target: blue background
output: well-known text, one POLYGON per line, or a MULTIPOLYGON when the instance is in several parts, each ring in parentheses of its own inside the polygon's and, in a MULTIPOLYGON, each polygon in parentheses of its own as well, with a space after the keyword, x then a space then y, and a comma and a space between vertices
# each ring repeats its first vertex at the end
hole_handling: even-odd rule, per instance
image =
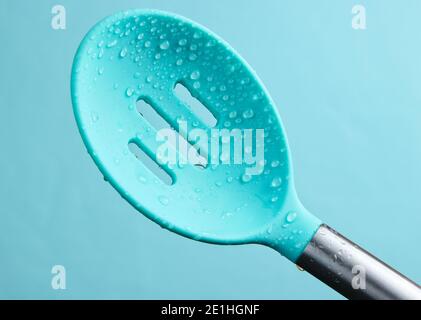
POLYGON ((106 183, 85 150, 73 116, 69 90, 70 72, 73 56, 84 34, 100 19, 117 11, 132 8, 156 8, 181 14, 206 26, 230 43, 254 68, 277 103, 287 131, 293 158, 297 190, 306 207, 325 221, 417 282, 421 281, 420 227, 421 223, 421 43, 419 39, 421 2, 416 0, 394 1, 259 0, 97 1, 87 0, 36 1, 0 1, 0 147, 0 298, 176 298, 335 299, 341 296, 296 267, 271 249, 255 245, 239 246, 214 246, 186 239, 162 229, 138 213, 106 183), (351 7, 359 2, 367 8, 367 31, 351 29, 351 7), (51 7, 61 3, 67 10, 67 30, 59 31, 51 29, 51 7), (62 291, 51 289, 51 267, 58 264, 64 265, 67 272, 67 289, 62 291))

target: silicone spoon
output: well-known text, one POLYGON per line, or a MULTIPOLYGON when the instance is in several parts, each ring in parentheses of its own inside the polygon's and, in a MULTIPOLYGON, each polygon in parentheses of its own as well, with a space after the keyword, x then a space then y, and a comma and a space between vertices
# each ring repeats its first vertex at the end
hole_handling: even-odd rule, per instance
POLYGON ((73 106, 80 132, 88 151, 105 177, 121 195, 139 211, 162 226, 179 234, 193 239, 216 244, 236 244, 259 243, 273 248, 348 298, 365 299, 406 299, 421 298, 419 286, 384 264, 325 225, 302 206, 295 192, 287 141, 276 107, 260 80, 244 60, 225 42, 205 28, 185 18, 160 11, 134 10, 115 14, 101 21, 90 30, 81 43, 74 60, 71 85, 73 106), (264 143, 264 162, 234 164, 223 158, 223 154, 210 154, 206 168, 200 169, 192 163, 181 165, 179 160, 176 165, 159 163, 158 148, 163 145, 158 138, 160 131, 136 110, 136 103, 143 99, 169 124, 188 139, 188 133, 179 129, 180 119, 187 122, 191 129, 200 129, 211 137, 213 129, 240 130, 242 134, 251 129, 255 139, 264 130, 263 143, 256 142, 252 147, 246 146, 241 153, 244 157, 256 154, 264 143), (183 84, 213 115, 217 121, 213 128, 186 103, 178 98, 173 89, 179 83, 183 84), (135 145, 170 178, 168 183, 158 178, 153 170, 131 152, 130 145, 135 145), (211 160, 219 160, 225 163, 214 164, 211 160))

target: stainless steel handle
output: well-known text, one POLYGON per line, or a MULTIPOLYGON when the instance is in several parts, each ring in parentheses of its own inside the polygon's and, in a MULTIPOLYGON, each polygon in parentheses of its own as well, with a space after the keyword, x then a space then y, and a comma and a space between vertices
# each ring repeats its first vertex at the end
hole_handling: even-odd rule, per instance
POLYGON ((318 230, 297 261, 297 265, 322 281, 347 298, 352 299, 401 300, 421 300, 421 287, 352 242, 341 235, 331 228, 326 225, 322 225, 318 230))

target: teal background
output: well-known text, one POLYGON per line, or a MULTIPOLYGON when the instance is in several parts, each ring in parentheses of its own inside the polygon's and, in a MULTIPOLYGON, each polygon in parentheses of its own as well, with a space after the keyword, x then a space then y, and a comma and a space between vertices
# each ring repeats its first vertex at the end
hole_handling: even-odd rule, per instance
POLYGON ((185 239, 162 229, 138 213, 106 183, 86 152, 74 120, 70 98, 70 73, 73 56, 84 34, 100 19, 114 12, 130 8, 151 8, 172 11, 203 24, 230 43, 254 68, 278 105, 288 136, 292 153, 297 191, 304 205, 316 215, 417 282, 421 281, 420 229, 421 221, 421 124, 421 43, 419 39, 421 2, 416 0, 395 1, 267 0, 196 1, 192 0, 116 1, 37 1, 5 0, 0 2, 0 147, 0 298, 170 298, 341 299, 339 295, 296 267, 271 249, 256 245, 238 246, 216 246, 185 239), (351 29, 351 8, 358 3, 365 4, 367 11, 367 31, 351 29), (56 4, 64 5, 67 10, 67 31, 51 29, 51 7, 56 4), (56 291, 51 288, 51 267, 58 264, 64 265, 67 273, 67 290, 56 291))

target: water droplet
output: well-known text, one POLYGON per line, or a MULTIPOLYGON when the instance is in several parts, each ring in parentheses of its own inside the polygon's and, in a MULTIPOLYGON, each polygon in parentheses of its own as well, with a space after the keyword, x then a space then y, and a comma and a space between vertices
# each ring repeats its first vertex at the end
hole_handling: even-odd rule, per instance
POLYGON ((185 46, 187 44, 187 40, 185 39, 180 39, 178 43, 180 46, 185 46))
POLYGON ((222 163, 227 163, 228 160, 229 162, 229 153, 225 152, 222 152, 220 156, 220 159, 222 163))
POLYGON ((195 61, 197 59, 197 55, 193 53, 192 52, 189 56, 189 60, 191 61, 195 61))
POLYGON ((243 118, 245 119, 249 119, 253 117, 254 115, 254 113, 252 109, 248 109, 244 111, 243 114, 243 118))
POLYGON ((91 119, 93 123, 97 122, 99 120, 99 116, 94 112, 91 112, 91 119))
POLYGON ((127 88, 126 92, 126 96, 129 97, 131 97, 133 95, 134 91, 134 89, 129 87, 130 88, 127 88))
POLYGON ((178 66, 182 65, 183 64, 183 60, 181 59, 177 59, 176 64, 178 66))
POLYGON ((141 175, 140 174, 137 178, 140 183, 144 184, 148 181, 147 180, 144 176, 141 175))
POLYGON ((127 50, 128 51, 126 47, 125 47, 121 49, 120 54, 119 53, 120 58, 124 58, 127 54, 127 50))
POLYGON ((167 206, 169 203, 169 199, 167 197, 163 196, 159 196, 158 201, 159 199, 159 201, 162 205, 167 206))
POLYGON ((102 48, 101 47, 98 53, 98 59, 101 59, 103 57, 104 53, 104 49, 102 48))
POLYGON ((237 116, 237 112, 235 111, 231 111, 229 114, 229 118, 235 118, 237 116))
POLYGON ((250 79, 249 81, 249 78, 243 78, 245 79, 241 79, 240 83, 241 85, 245 85, 245 84, 249 83, 250 79))
POLYGON ((249 183, 247 182, 251 181, 252 177, 251 175, 244 173, 241 177, 241 181, 245 183, 249 183))
POLYGON ((108 49, 109 48, 113 47, 117 44, 117 40, 115 39, 113 40, 107 44, 108 49))
POLYGON ((160 45, 160 49, 163 50, 167 50, 170 46, 170 44, 168 40, 163 41, 160 45))
POLYGON ((271 162, 271 166, 274 168, 278 167, 280 163, 279 162, 278 160, 274 160, 271 162))
POLYGON ((282 183, 282 179, 279 177, 275 178, 274 178, 271 183, 271 186, 275 188, 279 187, 282 183))
POLYGON ((190 77, 192 80, 196 80, 200 78, 200 72, 198 71, 193 71, 190 76, 190 77))
POLYGON ((232 212, 224 211, 221 216, 222 219, 224 219, 232 216, 233 214, 232 212))
POLYGON ((295 221, 296 217, 297 217, 297 213, 294 211, 289 212, 286 216, 286 218, 285 218, 288 223, 293 223, 291 222, 295 221))

